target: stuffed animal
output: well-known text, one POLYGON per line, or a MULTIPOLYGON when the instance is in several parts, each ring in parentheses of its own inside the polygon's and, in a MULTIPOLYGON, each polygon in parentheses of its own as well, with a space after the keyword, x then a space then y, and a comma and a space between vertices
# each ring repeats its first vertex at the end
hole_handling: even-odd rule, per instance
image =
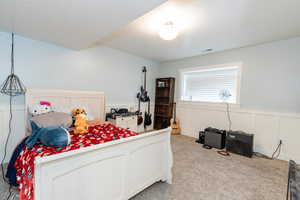
POLYGON ((46 101, 40 101, 40 103, 31 108, 30 113, 33 115, 31 116, 35 116, 51 112, 53 111, 51 105, 51 103, 46 101))
POLYGON ((86 111, 84 109, 78 108, 76 108, 72 110, 72 116, 75 117, 78 115, 82 114, 87 115, 86 111))
POLYGON ((83 109, 77 108, 72 110, 72 116, 75 122, 74 123, 75 128, 74 130, 74 134, 83 134, 88 133, 88 123, 86 111, 83 109))
POLYGON ((39 141, 43 144, 47 146, 54 147, 63 147, 69 144, 70 144, 71 140, 70 135, 66 128, 65 128, 61 126, 51 126, 44 128, 40 128, 35 122, 31 121, 30 122, 32 130, 32 135, 27 138, 25 142, 26 146, 30 149, 39 141))

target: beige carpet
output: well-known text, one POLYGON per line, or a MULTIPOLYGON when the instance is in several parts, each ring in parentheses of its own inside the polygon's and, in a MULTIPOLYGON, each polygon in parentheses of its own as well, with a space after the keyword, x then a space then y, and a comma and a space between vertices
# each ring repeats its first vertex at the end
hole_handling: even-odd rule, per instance
MULTIPOLYGON (((195 139, 184 136, 173 136, 172 143, 174 155, 174 164, 173 173, 174 177, 172 186, 165 183, 156 183, 130 200, 281 200, 285 199, 287 176, 287 162, 275 160, 269 160, 255 157, 251 159, 233 154, 229 157, 224 157, 216 153, 216 151, 203 149, 200 145, 194 142, 195 139)), ((7 193, 7 186, 0 182, 0 200, 4 200, 7 193)))
POLYGON ((140 193, 130 200, 281 200, 285 199, 288 167, 286 162, 275 160, 270 160, 256 157, 252 159, 233 154, 229 157, 224 157, 216 153, 216 150, 207 150, 202 148, 199 144, 195 143, 195 139, 184 136, 174 136, 172 140, 174 156, 173 180, 173 184, 169 185, 165 183, 158 183, 140 193))

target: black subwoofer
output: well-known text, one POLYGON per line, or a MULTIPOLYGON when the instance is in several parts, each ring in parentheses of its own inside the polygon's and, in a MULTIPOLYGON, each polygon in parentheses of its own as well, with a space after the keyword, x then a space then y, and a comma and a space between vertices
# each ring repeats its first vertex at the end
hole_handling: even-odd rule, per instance
POLYGON ((252 134, 248 134, 241 131, 229 131, 227 134, 226 145, 226 149, 227 151, 249 157, 251 158, 253 155, 253 145, 254 135, 252 134))

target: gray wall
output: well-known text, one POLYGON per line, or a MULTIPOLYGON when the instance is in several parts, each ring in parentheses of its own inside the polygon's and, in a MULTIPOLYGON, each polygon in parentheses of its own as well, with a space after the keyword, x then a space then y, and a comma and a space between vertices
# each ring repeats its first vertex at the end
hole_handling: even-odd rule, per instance
MULTIPOLYGON (((117 50, 102 46, 95 48, 79 51, 67 49, 43 42, 32 40, 17 36, 15 45, 16 57, 16 72, 28 88, 47 88, 60 89, 83 90, 88 90, 105 91, 108 104, 133 104, 136 100, 135 96, 141 84, 141 74, 142 66, 147 66, 149 71, 148 82, 150 89, 150 94, 154 96, 154 80, 158 72, 158 63, 117 50)), ((10 63, 10 35, 0 31, 0 78, 1 84, 9 73, 10 63)), ((8 104, 7 98, 0 95, 0 103, 8 104)), ((17 101, 21 104, 24 101, 22 97, 17 101)))
MULTIPOLYGON (((241 89, 241 107, 244 108, 276 111, 291 112, 300 112, 300 38, 295 38, 293 39, 274 42, 257 46, 243 48, 211 54, 183 59, 170 62, 161 63, 160 76, 172 76, 177 77, 178 80, 179 69, 188 67, 207 66, 226 63, 239 62, 243 62, 243 67, 241 89)), ((177 97, 179 97, 179 93, 177 90, 177 97)))

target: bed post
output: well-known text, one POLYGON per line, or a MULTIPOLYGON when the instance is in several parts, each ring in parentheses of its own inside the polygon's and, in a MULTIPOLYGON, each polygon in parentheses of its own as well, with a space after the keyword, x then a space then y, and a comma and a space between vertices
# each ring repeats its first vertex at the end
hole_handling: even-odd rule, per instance
POLYGON ((166 157, 167 163, 166 167, 165 171, 166 170, 164 179, 162 181, 169 183, 167 184, 172 184, 172 174, 173 160, 173 156, 171 142, 171 130, 170 128, 165 130, 168 132, 168 136, 167 136, 168 138, 166 142, 166 155, 167 153, 166 157))
POLYGON ((172 184, 172 177, 173 179, 172 175, 173 159, 173 155, 171 145, 171 134, 169 134, 169 140, 168 144, 169 142, 168 152, 169 156, 168 157, 169 169, 168 167, 167 182, 168 184, 172 184))

